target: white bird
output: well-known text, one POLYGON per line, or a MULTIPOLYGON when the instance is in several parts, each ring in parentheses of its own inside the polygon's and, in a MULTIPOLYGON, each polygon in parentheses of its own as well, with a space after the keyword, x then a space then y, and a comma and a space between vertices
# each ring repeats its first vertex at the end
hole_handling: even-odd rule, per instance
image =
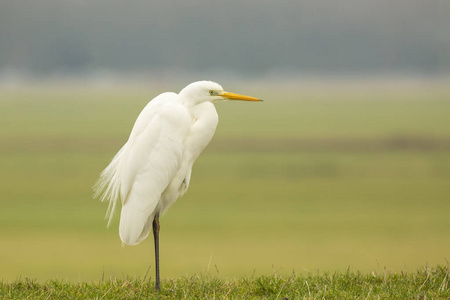
POLYGON ((160 290, 159 265, 159 216, 165 213, 172 204, 188 190, 193 164, 197 158, 213 137, 218 123, 218 115, 214 106, 213 102, 228 100, 263 101, 257 98, 226 92, 219 84, 209 81, 199 81, 190 84, 181 90, 179 94, 168 92, 161 94, 149 102, 137 118, 128 140, 101 174, 95 188, 95 197, 100 197, 101 201, 109 201, 107 216, 109 215, 109 226, 118 201, 121 200, 122 206, 120 218, 119 234, 123 243, 129 245, 136 245, 145 239, 153 228, 155 247, 156 282, 155 289, 160 290))

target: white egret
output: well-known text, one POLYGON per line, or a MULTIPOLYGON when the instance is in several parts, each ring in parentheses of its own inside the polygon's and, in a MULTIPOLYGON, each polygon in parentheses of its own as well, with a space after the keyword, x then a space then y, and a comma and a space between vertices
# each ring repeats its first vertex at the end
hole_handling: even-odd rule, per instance
POLYGON ((190 84, 181 90, 179 94, 168 92, 161 94, 148 103, 137 118, 128 140, 101 174, 96 186, 96 197, 100 197, 101 201, 109 201, 107 216, 109 215, 108 226, 111 220, 119 198, 122 204, 119 229, 119 234, 123 243, 129 245, 136 245, 145 239, 153 227, 155 249, 156 289, 160 290, 159 263, 159 216, 165 213, 172 204, 187 191, 190 181, 192 168, 195 161, 213 137, 218 121, 218 116, 213 102, 228 100, 263 101, 257 98, 226 92, 219 84, 209 81, 198 81, 190 84))

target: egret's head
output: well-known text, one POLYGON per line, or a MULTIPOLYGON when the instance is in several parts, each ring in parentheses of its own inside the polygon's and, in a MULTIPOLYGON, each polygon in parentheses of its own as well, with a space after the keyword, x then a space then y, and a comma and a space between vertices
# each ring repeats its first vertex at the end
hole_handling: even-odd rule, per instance
POLYGON ((199 81, 190 84, 181 90, 180 95, 185 98, 195 103, 199 103, 208 101, 210 102, 231 100, 254 101, 263 101, 253 97, 226 92, 223 90, 222 86, 217 83, 210 81, 199 81))

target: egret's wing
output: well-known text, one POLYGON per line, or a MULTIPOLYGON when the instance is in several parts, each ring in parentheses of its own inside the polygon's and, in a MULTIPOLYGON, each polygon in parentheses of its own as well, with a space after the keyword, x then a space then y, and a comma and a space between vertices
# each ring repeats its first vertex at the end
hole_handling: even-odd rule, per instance
POLYGON ((127 244, 136 244, 143 240, 149 233, 153 219, 153 215, 163 192, 174 178, 181 164, 183 152, 183 143, 189 131, 190 125, 190 116, 186 109, 183 105, 175 103, 168 103, 163 105, 142 132, 128 141, 128 152, 124 161, 120 192, 122 200, 122 207, 119 232, 123 242, 127 244))
POLYGON ((126 155, 121 159, 120 174, 120 193, 122 204, 124 204, 135 178, 136 173, 146 160, 145 155, 150 155, 153 148, 158 147, 158 138, 162 130, 171 126, 170 121, 170 108, 173 106, 178 108, 179 111, 182 107, 177 102, 178 95, 174 93, 163 93, 151 100, 141 112, 136 120, 129 138, 124 148, 126 147, 126 155), (140 152, 145 152, 143 156, 140 152), (169 112, 169 118, 166 116, 169 112))
POLYGON ((103 197, 111 201, 113 210, 119 194, 122 201, 122 208, 119 233, 123 242, 127 244, 136 244, 143 240, 149 233, 155 209, 162 194, 175 175, 181 163, 183 142, 189 130, 190 124, 190 117, 185 107, 175 101, 177 96, 176 94, 165 93, 152 100, 143 110, 136 121, 129 139, 104 172, 106 172, 105 180, 109 180, 103 197))

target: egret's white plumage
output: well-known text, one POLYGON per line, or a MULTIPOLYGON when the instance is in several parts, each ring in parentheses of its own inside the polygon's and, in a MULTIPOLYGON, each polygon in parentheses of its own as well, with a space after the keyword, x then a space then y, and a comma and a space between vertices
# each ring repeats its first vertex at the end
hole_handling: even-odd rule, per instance
POLYGON ((213 137, 218 121, 218 115, 212 102, 223 100, 234 100, 261 101, 256 98, 225 92, 219 84, 209 81, 199 81, 186 86, 179 94, 173 93, 165 93, 161 94, 148 103, 138 117, 127 142, 120 150, 109 165, 102 173, 96 187, 96 195, 101 197, 101 201, 109 201, 108 213, 110 222, 120 197, 122 205, 119 230, 121 240, 126 244, 131 245, 138 244, 147 237, 151 229, 154 217, 164 213, 175 201, 187 191, 194 162, 213 137))

